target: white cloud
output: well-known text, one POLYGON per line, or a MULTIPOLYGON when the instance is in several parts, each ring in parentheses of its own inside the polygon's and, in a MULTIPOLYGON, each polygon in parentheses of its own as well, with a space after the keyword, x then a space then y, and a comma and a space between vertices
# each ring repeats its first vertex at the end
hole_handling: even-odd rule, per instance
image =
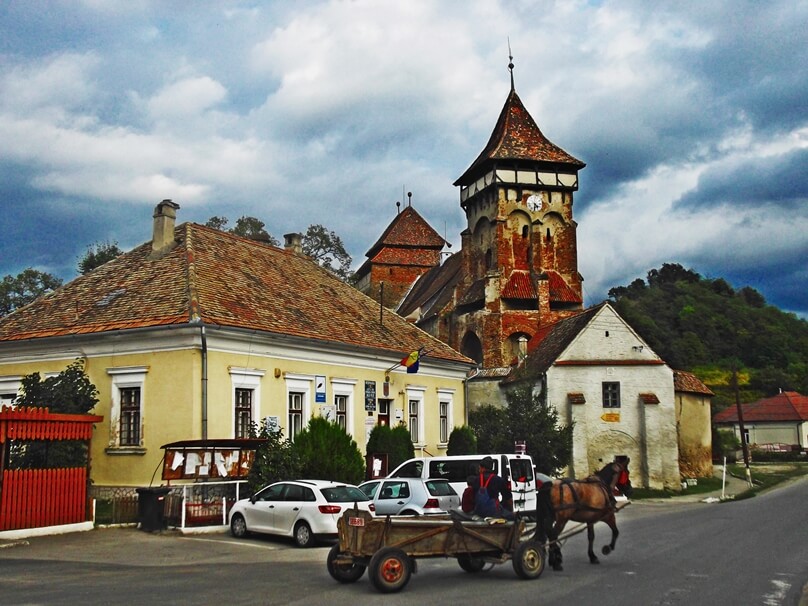
POLYGON ((227 95, 225 87, 213 79, 207 76, 192 78, 187 78, 168 85, 148 100, 147 106, 151 117, 156 120, 170 120, 189 115, 200 114, 224 101, 227 95))

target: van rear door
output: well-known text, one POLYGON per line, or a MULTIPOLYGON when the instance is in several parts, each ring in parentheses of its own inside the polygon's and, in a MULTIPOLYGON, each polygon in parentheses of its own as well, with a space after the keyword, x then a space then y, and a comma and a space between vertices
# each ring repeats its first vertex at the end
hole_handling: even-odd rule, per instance
POLYGON ((531 512, 536 510, 537 503, 535 474, 534 473, 532 458, 526 455, 502 455, 503 471, 506 471, 507 478, 510 482, 514 501, 514 510, 531 512))

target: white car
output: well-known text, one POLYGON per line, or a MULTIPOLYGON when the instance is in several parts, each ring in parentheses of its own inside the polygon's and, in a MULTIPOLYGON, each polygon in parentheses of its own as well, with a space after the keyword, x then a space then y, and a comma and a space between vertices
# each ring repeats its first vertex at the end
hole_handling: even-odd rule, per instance
POLYGON ((250 497, 236 502, 229 513, 229 524, 233 537, 243 537, 252 532, 292 537, 298 546, 305 547, 313 545, 317 539, 337 537, 337 521, 345 510, 354 507, 373 513, 373 503, 362 490, 353 485, 321 480, 294 480, 274 483, 262 489, 250 497))
POLYGON ((371 480, 360 484, 359 488, 373 499, 376 515, 411 515, 440 514, 445 513, 452 509, 460 509, 460 498, 447 480, 424 480, 413 478, 384 478, 386 479, 371 480))

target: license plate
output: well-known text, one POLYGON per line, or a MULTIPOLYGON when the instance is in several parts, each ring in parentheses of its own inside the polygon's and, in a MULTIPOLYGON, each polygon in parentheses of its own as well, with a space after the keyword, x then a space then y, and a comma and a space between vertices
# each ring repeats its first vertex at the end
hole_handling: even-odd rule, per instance
POLYGON ((365 522, 364 518, 358 517, 349 517, 348 520, 348 525, 351 526, 357 527, 361 527, 365 526, 365 522))

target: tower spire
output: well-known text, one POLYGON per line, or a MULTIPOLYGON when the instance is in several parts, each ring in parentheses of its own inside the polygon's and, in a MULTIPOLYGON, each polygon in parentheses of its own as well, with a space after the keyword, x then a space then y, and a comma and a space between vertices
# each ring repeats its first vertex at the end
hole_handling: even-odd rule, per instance
POLYGON ((510 74, 511 92, 515 91, 513 71, 514 67, 513 61, 513 57, 510 45, 509 36, 507 40, 508 40, 509 62, 508 67, 510 74))

